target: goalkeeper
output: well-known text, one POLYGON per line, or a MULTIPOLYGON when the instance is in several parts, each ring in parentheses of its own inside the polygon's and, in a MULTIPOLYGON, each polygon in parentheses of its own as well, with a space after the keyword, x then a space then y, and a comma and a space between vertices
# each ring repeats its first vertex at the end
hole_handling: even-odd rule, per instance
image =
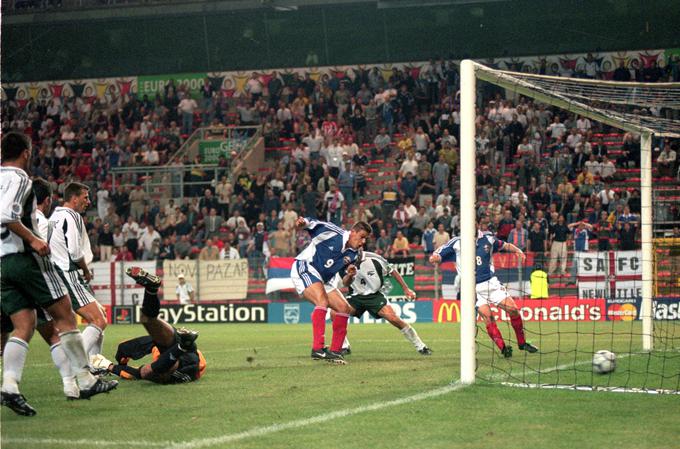
MULTIPOLYGON (((361 316, 366 310, 376 319, 383 318, 399 329, 404 337, 413 344, 420 355, 430 355, 433 353, 420 338, 414 328, 400 318, 389 304, 382 291, 385 285, 386 276, 392 276, 402 287, 408 299, 416 299, 416 293, 409 288, 397 270, 390 265, 384 258, 373 252, 363 251, 356 263, 342 270, 338 275, 342 277, 343 284, 349 288, 349 295, 347 301, 351 307, 349 314, 355 316, 361 316)), ((345 340, 343 352, 349 353, 349 343, 345 340)))
POLYGON ((127 275, 145 288, 142 310, 141 321, 149 335, 122 342, 118 347, 116 358, 116 365, 99 354, 92 357, 91 364, 97 368, 103 368, 123 378, 130 379, 143 379, 163 384, 183 383, 198 380, 202 375, 206 366, 205 360, 195 343, 199 333, 185 328, 175 329, 168 323, 159 318, 160 304, 157 294, 161 279, 137 267, 131 267, 126 270, 127 275), (136 368, 128 365, 129 359, 136 360, 151 354, 154 362, 136 368))

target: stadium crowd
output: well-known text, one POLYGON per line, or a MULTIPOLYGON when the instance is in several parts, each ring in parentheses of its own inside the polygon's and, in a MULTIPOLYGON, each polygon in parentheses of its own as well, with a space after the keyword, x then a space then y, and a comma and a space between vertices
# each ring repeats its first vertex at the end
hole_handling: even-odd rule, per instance
MULTIPOLYGON (((376 67, 343 78, 323 76, 318 82, 306 76, 274 74, 265 86, 255 73, 247 82, 245 94, 232 99, 208 80, 194 99, 186 86, 170 82, 155 98, 109 94, 108 99, 55 98, 48 101, 6 102, 2 110, 2 130, 16 129, 29 135, 35 148, 31 174, 45 178, 60 196, 69 181, 80 181, 90 186, 96 210, 89 214, 87 227, 96 260, 249 258, 254 277, 263 276, 262 266, 268 255, 292 256, 307 244, 307 233, 294 231, 298 216, 318 217, 341 225, 364 219, 374 230, 369 246, 379 254, 405 257, 416 243, 428 254, 459 232, 457 203, 460 117, 458 101, 459 75, 454 63, 434 58, 417 74, 395 69, 386 80, 376 67), (182 143, 198 125, 220 127, 261 124, 267 148, 289 146, 271 171, 228 173, 224 158, 219 180, 199 167, 186 172, 185 181, 205 181, 205 188, 190 187, 163 201, 147 196, 140 179, 128 179, 136 188, 114 187, 110 169, 120 167, 200 164, 201 160, 173 157, 182 143), (396 163, 395 176, 376 177, 371 164, 396 163)), ((611 143, 621 138, 606 126, 523 97, 505 98, 500 90, 487 85, 478 97, 477 135, 479 220, 485 229, 531 253, 553 273, 566 274, 567 250, 586 251, 591 240, 599 250, 637 248, 641 193, 636 188, 612 188, 630 175, 625 171, 639 166, 640 136, 626 132, 611 152, 611 143)), ((663 139, 654 141, 656 175, 678 178, 678 140, 663 139)), ((618 68, 615 79, 669 80, 677 77, 678 63, 675 59, 665 69, 618 68)), ((588 64, 574 76, 599 77, 597 62, 588 64)), ((674 205, 668 220, 680 221, 680 212, 674 205)))

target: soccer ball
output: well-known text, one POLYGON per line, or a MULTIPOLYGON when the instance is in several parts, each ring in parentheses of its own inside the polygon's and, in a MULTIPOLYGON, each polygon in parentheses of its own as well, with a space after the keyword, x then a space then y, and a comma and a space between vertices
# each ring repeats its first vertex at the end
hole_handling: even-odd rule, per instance
POLYGON ((606 374, 614 371, 616 367, 616 355, 612 352, 605 350, 599 350, 594 354, 592 363, 594 372, 600 374, 606 374))

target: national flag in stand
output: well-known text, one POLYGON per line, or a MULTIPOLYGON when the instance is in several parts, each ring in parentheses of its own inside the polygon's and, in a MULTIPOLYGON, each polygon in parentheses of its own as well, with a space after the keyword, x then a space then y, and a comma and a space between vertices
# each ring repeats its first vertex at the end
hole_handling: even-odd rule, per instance
POLYGON ((267 274, 266 294, 281 290, 286 290, 295 289, 290 274, 295 258, 279 257, 270 257, 269 266, 267 274))
MULTIPOLYGON (((495 270, 495 274, 498 279, 507 289, 509 294, 514 297, 523 297, 531 295, 530 280, 530 276, 533 269, 533 256, 527 253, 527 257, 521 267, 520 266, 517 256, 511 253, 497 253, 493 255, 493 261, 495 270)), ((456 267, 455 263, 445 263, 441 265, 442 281, 442 298, 447 300, 456 299, 457 294, 460 286, 455 283, 457 275, 456 267)))

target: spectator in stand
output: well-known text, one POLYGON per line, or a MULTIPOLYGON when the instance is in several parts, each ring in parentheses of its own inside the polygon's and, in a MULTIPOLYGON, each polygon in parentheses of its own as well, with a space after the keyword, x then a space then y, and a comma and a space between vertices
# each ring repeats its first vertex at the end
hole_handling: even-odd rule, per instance
POLYGON ((140 229, 138 224, 135 220, 133 215, 129 215, 127 222, 123 225, 122 230, 125 239, 126 245, 129 251, 134 254, 138 248, 138 241, 139 233, 140 229))
MULTIPOLYGON (((515 220, 515 227, 508 233, 507 241, 523 251, 525 251, 527 247, 527 242, 529 238, 529 234, 527 230, 523 227, 523 222, 520 220, 515 220)), ((540 231, 540 224, 539 229, 540 231)))
POLYGON ((409 199, 415 201, 417 197, 418 191, 418 183, 414 176, 411 172, 407 172, 406 176, 402 180, 400 184, 400 194, 402 201, 409 199))
POLYGON ((392 245, 392 239, 388 234, 386 229, 382 228, 380 230, 378 239, 376 241, 376 253, 381 255, 386 258, 390 256, 391 249, 392 245))
POLYGON ((199 260, 206 261, 210 261, 219 260, 220 251, 218 247, 214 243, 212 238, 207 238, 205 241, 205 245, 200 251, 199 256, 199 260))
POLYGON ((534 266, 538 266, 543 267, 545 264, 545 258, 548 254, 548 242, 545 231, 541 227, 540 222, 534 222, 531 229, 527 236, 527 247, 529 252, 533 254, 534 258, 534 266))
POLYGON ((155 230, 153 225, 147 223, 145 231, 140 233, 142 235, 139 239, 139 249, 142 253, 141 260, 154 260, 158 255, 160 249, 161 235, 155 230))
POLYGON ((608 251, 611 249, 610 240, 613 236, 613 227, 608 218, 608 213, 605 211, 601 211, 600 215, 596 224, 594 228, 598 238, 598 251, 608 251))
POLYGON ((182 260, 190 258, 192 247, 188 235, 181 235, 179 241, 177 241, 174 248, 175 252, 176 259, 182 259, 182 260))
POLYGON ((398 231, 404 233, 402 234, 408 235, 409 227, 411 223, 411 218, 409 212, 405 210, 405 206, 404 203, 400 203, 398 207, 394 212, 392 218, 396 225, 398 231))
POLYGON ((675 172, 675 167, 677 156, 676 151, 667 144, 659 155, 657 159, 657 168, 660 176, 668 177, 672 177, 675 172))
POLYGON ((450 234, 445 230, 444 225, 440 223, 437 227, 437 231, 433 238, 434 250, 438 249, 438 248, 447 243, 450 239, 450 234))
POLYGON ((386 160, 390 155, 390 146, 392 142, 390 135, 387 134, 387 129, 383 127, 380 129, 380 133, 373 139, 374 146, 372 150, 372 157, 375 161, 380 154, 386 160))
POLYGON ((180 101, 177 107, 178 112, 181 116, 182 120, 182 134, 188 135, 192 133, 193 129, 194 113, 198 108, 198 105, 194 99, 188 96, 180 101))
POLYGON ((391 248, 391 253, 393 257, 408 257, 410 254, 409 242, 405 235, 403 234, 401 230, 398 230, 396 237, 393 242, 391 248))
POLYGON ((117 250, 115 249, 120 250, 124 245, 125 247, 125 237, 122 231, 120 226, 114 226, 112 236, 114 251, 117 250))
POLYGON ((633 250, 640 249, 636 239, 637 231, 636 227, 630 222, 623 222, 625 223, 618 222, 616 226, 617 230, 618 237, 619 243, 619 249, 623 251, 633 250))
POLYGON ((445 160, 444 155, 440 153, 438 160, 433 166, 432 171, 433 177, 434 179, 436 192, 434 193, 438 196, 447 188, 450 174, 450 169, 448 164, 445 160))
POLYGON ((338 185, 333 185, 330 191, 326 192, 324 199, 324 208, 326 212, 326 220, 340 226, 342 222, 342 207, 345 200, 343 194, 338 189, 338 185))
POLYGON ((356 188, 356 176, 352 167, 352 163, 347 163, 349 164, 345 164, 345 169, 338 174, 337 182, 339 189, 343 196, 348 209, 352 209, 353 205, 355 186, 356 188))
POLYGON ((234 192, 233 186, 228 180, 226 176, 222 176, 220 183, 216 185, 215 192, 217 196, 218 208, 219 214, 224 218, 228 217, 229 211, 229 207, 231 202, 231 198, 234 192))
POLYGON ((503 212, 503 216, 498 225, 496 232, 499 239, 507 241, 508 240, 508 236, 512 229, 514 229, 515 223, 511 210, 505 209, 503 212))
POLYGON ((437 232, 432 221, 428 221, 426 228, 423 232, 422 239, 422 247, 425 254, 426 258, 435 250, 435 244, 434 239, 437 232))
POLYGON ((219 254, 219 260, 235 260, 240 259, 240 256, 238 250, 231 246, 231 240, 232 239, 228 238, 223 240, 223 246, 219 254))
POLYGON ((103 262, 107 262, 111 260, 112 256, 113 244, 113 234, 110 226, 108 223, 104 223, 99 233, 97 240, 97 245, 100 251, 99 260, 103 262))
POLYGON ((159 256, 158 254, 160 260, 172 260, 176 259, 173 241, 174 241, 174 237, 165 237, 160 247, 159 256))
POLYGON ((625 61, 621 60, 618 67, 615 70, 611 78, 615 81, 619 81, 626 82, 631 81, 631 76, 630 71, 625 65, 625 61))
POLYGON ((413 151, 408 151, 406 159, 402 164, 400 168, 399 173, 401 177, 406 177, 409 172, 411 175, 416 176, 418 173, 418 162, 415 158, 413 151))
POLYGON ((141 185, 137 185, 129 194, 130 209, 130 213, 136 221, 141 216, 144 210, 145 203, 147 199, 147 196, 143 189, 141 185))
POLYGON ((204 223, 206 230, 206 234, 208 238, 212 238, 216 237, 219 232, 223 222, 223 218, 217 214, 217 209, 211 208, 209 211, 209 215, 205 219, 204 223))
POLYGON ((567 258, 568 254, 567 249, 567 242, 569 234, 569 229, 565 224, 565 218, 563 215, 559 215, 556 222, 550 227, 549 235, 550 249, 550 261, 548 274, 551 275, 556 272, 559 260, 560 264, 560 268, 557 272, 558 275, 566 275, 567 258))
POLYGON ((592 225, 583 221, 578 221, 580 222, 569 223, 568 228, 573 231, 574 249, 574 257, 572 263, 570 284, 576 285, 576 283, 580 258, 581 253, 587 252, 589 248, 589 241, 590 235, 593 229, 592 225))

